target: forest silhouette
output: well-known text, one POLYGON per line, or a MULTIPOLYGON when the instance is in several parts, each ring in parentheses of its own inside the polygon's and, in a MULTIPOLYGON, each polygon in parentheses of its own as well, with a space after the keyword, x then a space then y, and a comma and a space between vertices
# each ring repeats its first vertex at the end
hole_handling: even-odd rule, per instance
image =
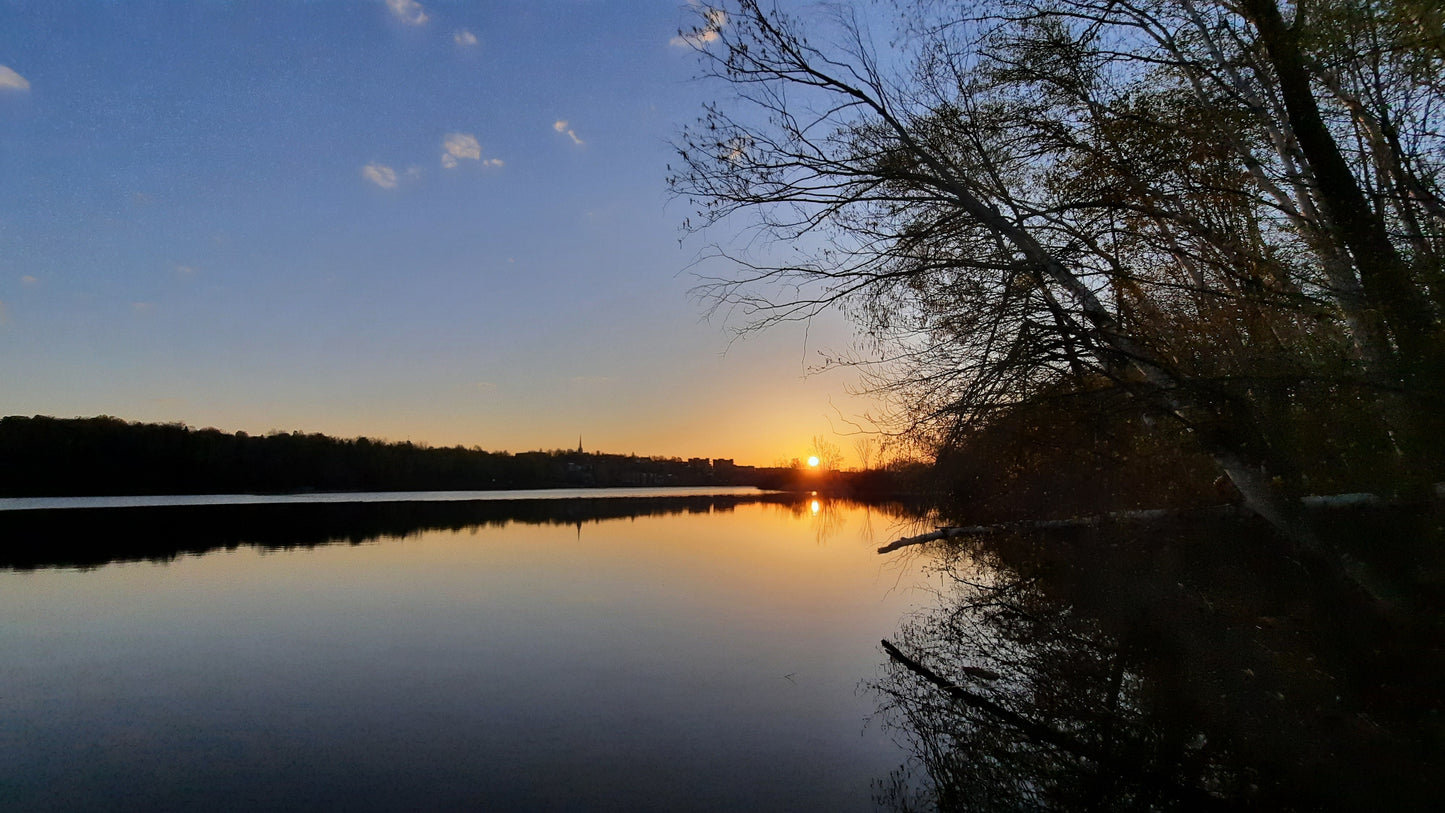
POLYGON ((243 432, 227 433, 211 428, 195 430, 178 423, 156 424, 134 423, 107 416, 71 419, 11 416, 0 420, 0 496, 73 496, 238 493, 292 493, 314 491, 398 491, 528 489, 562 487, 768 485, 768 472, 722 459, 645 457, 560 450, 507 453, 457 446, 436 448, 409 442, 384 442, 363 437, 348 439, 296 432, 253 436, 243 432))
POLYGON ((13 416, 0 419, 0 497, 32 497, 406 491, 477 491, 564 488, 753 486, 764 489, 883 496, 918 491, 925 466, 900 460, 880 468, 858 471, 807 468, 797 461, 771 468, 737 464, 732 459, 657 457, 568 450, 497 452, 459 446, 445 447, 291 432, 253 436, 244 432, 226 433, 214 428, 196 430, 179 423, 147 424, 106 416, 70 419, 13 416))

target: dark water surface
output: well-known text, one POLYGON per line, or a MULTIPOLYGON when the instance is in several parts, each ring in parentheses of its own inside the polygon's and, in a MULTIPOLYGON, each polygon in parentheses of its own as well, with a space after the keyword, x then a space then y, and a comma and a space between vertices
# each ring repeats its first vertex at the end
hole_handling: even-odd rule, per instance
POLYGON ((735 489, 725 494, 556 492, 553 500, 466 494, 418 501, 387 494, 295 501, 76 507, 28 506, 0 514, 0 810, 866 810, 953 810, 1438 809, 1445 782, 1445 505, 1355 506, 1316 515, 1324 543, 1354 563, 1356 586, 1325 578, 1286 554, 1264 524, 1224 512, 1168 513, 1147 521, 1008 526, 879 555, 875 548, 924 527, 897 508, 735 489))
POLYGON ((1195 512, 1148 522, 1105 522, 974 535, 927 553, 944 586, 936 604, 904 621, 895 639, 898 653, 885 679, 875 685, 884 712, 914 757, 882 794, 898 809, 988 810, 1439 810, 1445 795, 1445 597, 1441 505, 1326 511, 1311 518, 1326 544, 1354 561, 1355 584, 1324 576, 1279 551, 1279 540, 1263 522, 1195 512))
POLYGON ((904 755, 875 721, 876 699, 859 684, 879 677, 885 660, 877 645, 927 593, 914 589, 918 569, 873 552, 903 526, 884 511, 835 502, 741 494, 715 497, 334 505, 250 505, 0 512, 0 808, 20 810, 485 809, 870 810, 870 783, 900 765, 904 755))

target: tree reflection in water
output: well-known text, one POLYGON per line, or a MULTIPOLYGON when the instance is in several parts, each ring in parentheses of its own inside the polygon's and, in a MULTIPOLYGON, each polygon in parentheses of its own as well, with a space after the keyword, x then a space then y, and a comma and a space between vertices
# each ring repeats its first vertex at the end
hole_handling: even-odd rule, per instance
MULTIPOLYGON (((1439 676, 1442 662, 1438 602, 1404 596, 1384 619, 1315 592, 1297 567, 1260 556, 1259 528, 1221 522, 1205 527, 1103 528, 983 537, 939 548, 938 568, 947 585, 936 608, 911 620, 902 628, 875 689, 883 718, 913 755, 911 762, 875 786, 882 805, 901 810, 1152 809, 1253 806, 1276 808, 1422 809, 1438 798, 1442 764, 1439 676)), ((1427 516, 1367 518, 1385 538, 1424 539, 1439 523, 1427 516)))
POLYGON ((168 561, 182 555, 252 546, 269 549, 293 549, 344 543, 359 545, 385 538, 403 538, 428 531, 504 526, 514 523, 541 525, 576 525, 580 536, 582 524, 624 518, 686 514, 728 513, 739 506, 760 503, 780 505, 796 513, 803 511, 796 495, 762 492, 754 494, 627 497, 574 497, 563 499, 494 499, 414 502, 399 494, 397 501, 186 505, 0 511, 0 569, 24 570, 51 567, 95 567, 122 561, 168 561))

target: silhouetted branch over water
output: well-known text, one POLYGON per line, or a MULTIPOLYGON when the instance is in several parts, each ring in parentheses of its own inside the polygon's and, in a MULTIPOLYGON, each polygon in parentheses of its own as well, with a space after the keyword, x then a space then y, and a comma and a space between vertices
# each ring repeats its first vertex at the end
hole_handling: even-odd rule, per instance
POLYGON ((720 98, 679 134, 671 184, 694 208, 685 229, 744 233, 714 247, 699 293, 720 311, 744 317, 743 330, 760 330, 837 310, 858 328, 858 346, 828 361, 861 370, 868 391, 892 400, 886 428, 928 450, 962 502, 983 498, 1010 520, 1200 503, 1216 481, 1276 530, 1257 541, 1341 581, 1356 580, 1349 562, 1336 559, 1299 499, 1303 494, 1365 491, 1416 500, 1445 475, 1445 178, 1440 44, 1438 3, 1235 3, 1166 1, 1143 4, 1013 0, 979 4, 900 3, 898 14, 811 14, 753 0, 719 0, 687 35, 720 98))

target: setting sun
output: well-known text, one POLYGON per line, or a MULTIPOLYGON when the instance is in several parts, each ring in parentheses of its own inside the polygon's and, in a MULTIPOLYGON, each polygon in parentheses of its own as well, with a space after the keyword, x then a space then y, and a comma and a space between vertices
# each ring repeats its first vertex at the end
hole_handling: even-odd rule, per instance
POLYGON ((820 459, 816 456, 811 456, 807 459, 807 463, 809 467, 818 467, 820 463, 820 459))

